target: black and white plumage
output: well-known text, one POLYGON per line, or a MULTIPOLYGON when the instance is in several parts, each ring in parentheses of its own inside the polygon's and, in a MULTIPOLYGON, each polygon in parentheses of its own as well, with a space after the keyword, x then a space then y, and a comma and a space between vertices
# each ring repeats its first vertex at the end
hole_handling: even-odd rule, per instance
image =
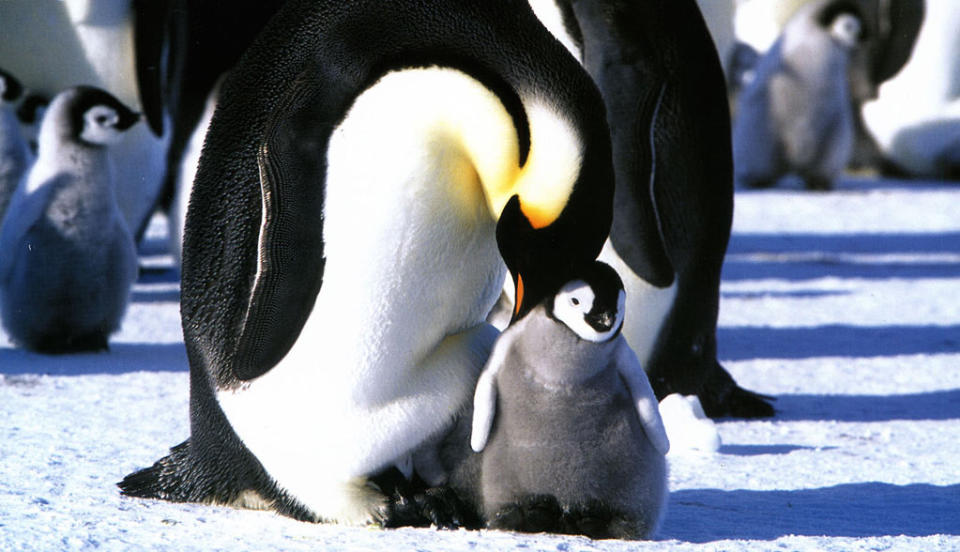
POLYGON ((23 90, 19 82, 11 75, 0 68, 0 223, 2 223, 8 205, 18 185, 32 162, 32 157, 28 144, 23 135, 14 110, 14 103, 21 97, 23 90))
POLYGON ((508 327, 501 335, 478 382, 474 402, 471 448, 483 454, 480 495, 484 514, 491 527, 520 530, 583 533, 595 538, 645 538, 654 534, 664 510, 667 493, 665 456, 669 445, 652 388, 641 365, 620 331, 624 320, 625 296, 620 279, 610 266, 598 262, 588 266, 545 301, 508 327))
POLYGON ((416 447, 444 428, 467 402, 497 332, 483 322, 506 276, 502 260, 518 268, 517 286, 534 302, 573 266, 596 259, 610 225, 613 180, 602 100, 585 72, 539 24, 525 1, 482 2, 425 0, 390 3, 292 0, 284 5, 224 82, 205 143, 187 214, 183 255, 182 314, 192 382, 191 438, 152 467, 130 475, 120 484, 127 495, 262 506, 302 519, 368 524, 385 516, 387 498, 367 481, 372 474, 404 461, 416 447))
POLYGON ((774 414, 767 398, 739 387, 716 357, 716 328, 719 305, 720 272, 730 233, 733 213, 733 176, 729 112, 722 69, 711 36, 694 0, 578 0, 558 0, 553 4, 563 24, 563 43, 573 43, 572 54, 579 58, 603 94, 610 129, 617 186, 611 235, 599 258, 613 266, 624 280, 631 316, 624 325, 624 335, 642 362, 659 399, 673 393, 698 396, 709 416, 757 417, 774 414))
POLYGON ((757 64, 752 82, 740 93, 733 133, 736 181, 746 187, 769 187, 786 174, 795 174, 801 177, 808 189, 829 190, 846 167, 852 154, 855 134, 853 106, 848 75, 852 52, 858 47, 863 29, 861 12, 854 1, 822 0, 803 6, 794 14, 775 43, 757 64))
POLYGON ((0 313, 7 332, 18 345, 42 352, 64 352, 106 349, 108 336, 119 327, 137 271, 136 253, 130 233, 116 203, 114 192, 117 184, 108 147, 141 118, 103 90, 79 86, 60 93, 51 103, 41 126, 38 157, 12 199, 0 233, 0 313))

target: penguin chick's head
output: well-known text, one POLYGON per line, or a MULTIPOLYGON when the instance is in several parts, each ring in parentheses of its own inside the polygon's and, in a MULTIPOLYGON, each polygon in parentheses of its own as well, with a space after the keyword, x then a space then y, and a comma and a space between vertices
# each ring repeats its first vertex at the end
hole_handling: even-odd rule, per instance
POLYGON ((118 142, 122 133, 141 120, 141 115, 134 112, 109 93, 101 89, 87 86, 79 86, 60 93, 51 104, 44 119, 45 124, 49 118, 51 124, 57 127, 62 138, 72 139, 90 146, 106 146, 118 142))
POLYGON ((598 343, 610 340, 619 333, 623 325, 625 306, 625 293, 622 281, 613 268, 603 262, 595 261, 573 279, 564 284, 552 299, 547 301, 547 309, 551 316, 566 326, 584 340, 598 343))
POLYGON ((10 74, 0 68, 0 102, 5 103, 10 103, 15 101, 19 98, 23 91, 21 84, 10 74))

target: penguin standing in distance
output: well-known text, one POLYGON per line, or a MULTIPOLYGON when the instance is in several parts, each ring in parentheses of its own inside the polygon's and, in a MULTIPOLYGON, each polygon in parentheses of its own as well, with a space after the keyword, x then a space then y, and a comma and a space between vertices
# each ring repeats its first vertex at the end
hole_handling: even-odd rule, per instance
POLYGON ((19 82, 11 75, 0 68, 0 223, 2 223, 8 205, 19 183, 32 161, 32 155, 22 133, 12 105, 21 97, 23 90, 19 82))
POLYGON ((104 90, 78 86, 60 93, 52 102, 41 125, 38 158, 13 198, 0 233, 0 310, 4 326, 15 343, 35 351, 57 353, 106 349, 108 336, 117 329, 127 306, 130 290, 137 275, 136 253, 132 237, 115 201, 113 167, 108 148, 141 118, 104 90))
POLYGON ((595 261, 522 318, 514 321, 501 335, 478 382, 474 398, 472 448, 482 453, 481 490, 483 511, 490 527, 531 532, 545 531, 584 534, 593 538, 649 538, 656 530, 666 506, 667 490, 665 455, 670 447, 654 393, 643 369, 621 333, 626 299, 620 278, 609 265, 595 261))
POLYGON ((851 56, 862 38, 862 15, 856 3, 849 1, 823 0, 805 5, 790 19, 779 38, 757 64, 754 78, 739 96, 736 119, 733 132, 734 156, 737 183, 754 189, 774 186, 778 179, 790 173, 798 175, 810 190, 830 190, 849 162, 854 146, 855 124, 848 72, 851 56))
POLYGON ((624 280, 631 315, 622 331, 650 377, 651 383, 659 399, 673 393, 698 396, 708 416, 767 417, 775 412, 765 396, 740 388, 716 358, 716 327, 718 314, 720 275, 733 217, 733 176, 729 114, 724 77, 714 44, 694 0, 555 0, 566 43, 575 43, 572 53, 579 59, 602 92, 611 133, 616 181, 615 209, 610 237, 599 258, 614 267, 624 280))
POLYGON ((0 56, 6 69, 16 74, 25 88, 48 98, 73 86, 88 85, 107 90, 130 108, 143 113, 146 124, 133 127, 112 149, 117 179, 122 183, 116 190, 117 202, 128 226, 136 237, 142 234, 152 213, 163 184, 170 134, 169 114, 165 109, 165 95, 177 68, 175 56, 180 50, 172 43, 167 22, 174 10, 173 4, 179 0, 7 0, 0 3, 0 17, 4 32, 0 34, 0 56))
POLYGON ((525 1, 411 0, 398 2, 319 0, 290 0, 280 9, 224 82, 203 150, 187 215, 183 249, 182 318, 191 372, 191 436, 154 465, 127 476, 119 485, 126 495, 268 508, 299 519, 357 524, 389 522, 388 489, 374 487, 369 478, 404 461, 418 446, 443 430, 467 403, 498 332, 483 321, 496 300, 506 273, 498 241, 517 266, 518 295, 534 302, 548 294, 571 267, 596 259, 610 228, 613 192, 610 144, 602 100, 590 78, 540 24, 525 1))

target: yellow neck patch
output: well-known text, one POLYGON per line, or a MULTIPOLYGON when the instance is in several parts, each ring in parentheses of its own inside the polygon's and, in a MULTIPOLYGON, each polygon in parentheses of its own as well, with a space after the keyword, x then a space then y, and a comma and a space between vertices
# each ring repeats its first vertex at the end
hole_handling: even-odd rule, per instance
POLYGON ((459 159, 448 158, 448 166, 461 176, 457 180, 467 186, 472 182, 481 187, 492 217, 496 220, 512 195, 519 195, 522 210, 535 228, 542 228, 555 221, 566 205, 579 174, 582 155, 581 141, 571 124, 557 111, 537 98, 522 98, 530 128, 530 151, 524 166, 519 167, 519 143, 513 120, 497 96, 481 83, 463 72, 447 68, 425 68, 399 71, 388 75, 383 79, 410 79, 420 93, 413 92, 395 103, 398 109, 419 114, 424 132, 430 134, 431 150, 440 155, 451 157, 451 150, 457 150, 459 159))

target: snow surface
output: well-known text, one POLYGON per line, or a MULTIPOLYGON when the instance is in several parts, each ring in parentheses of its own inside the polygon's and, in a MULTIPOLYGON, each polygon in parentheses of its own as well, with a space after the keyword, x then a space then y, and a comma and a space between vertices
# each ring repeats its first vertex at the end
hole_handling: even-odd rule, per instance
POLYGON ((671 453, 669 510, 655 542, 592 541, 581 537, 422 529, 383 530, 302 523, 270 513, 122 498, 114 484, 132 470, 149 465, 189 435, 187 367, 178 320, 178 287, 170 256, 161 249, 157 223, 142 251, 145 270, 122 328, 108 354, 47 357, 15 350, 0 334, 0 550, 430 550, 451 551, 519 549, 553 551, 694 550, 960 550, 960 187, 934 183, 865 180, 845 180, 836 192, 815 194, 793 189, 738 192, 733 237, 723 280, 719 338, 720 358, 743 386, 776 396, 777 418, 759 421, 722 420, 717 425, 722 441, 718 453, 671 453))

